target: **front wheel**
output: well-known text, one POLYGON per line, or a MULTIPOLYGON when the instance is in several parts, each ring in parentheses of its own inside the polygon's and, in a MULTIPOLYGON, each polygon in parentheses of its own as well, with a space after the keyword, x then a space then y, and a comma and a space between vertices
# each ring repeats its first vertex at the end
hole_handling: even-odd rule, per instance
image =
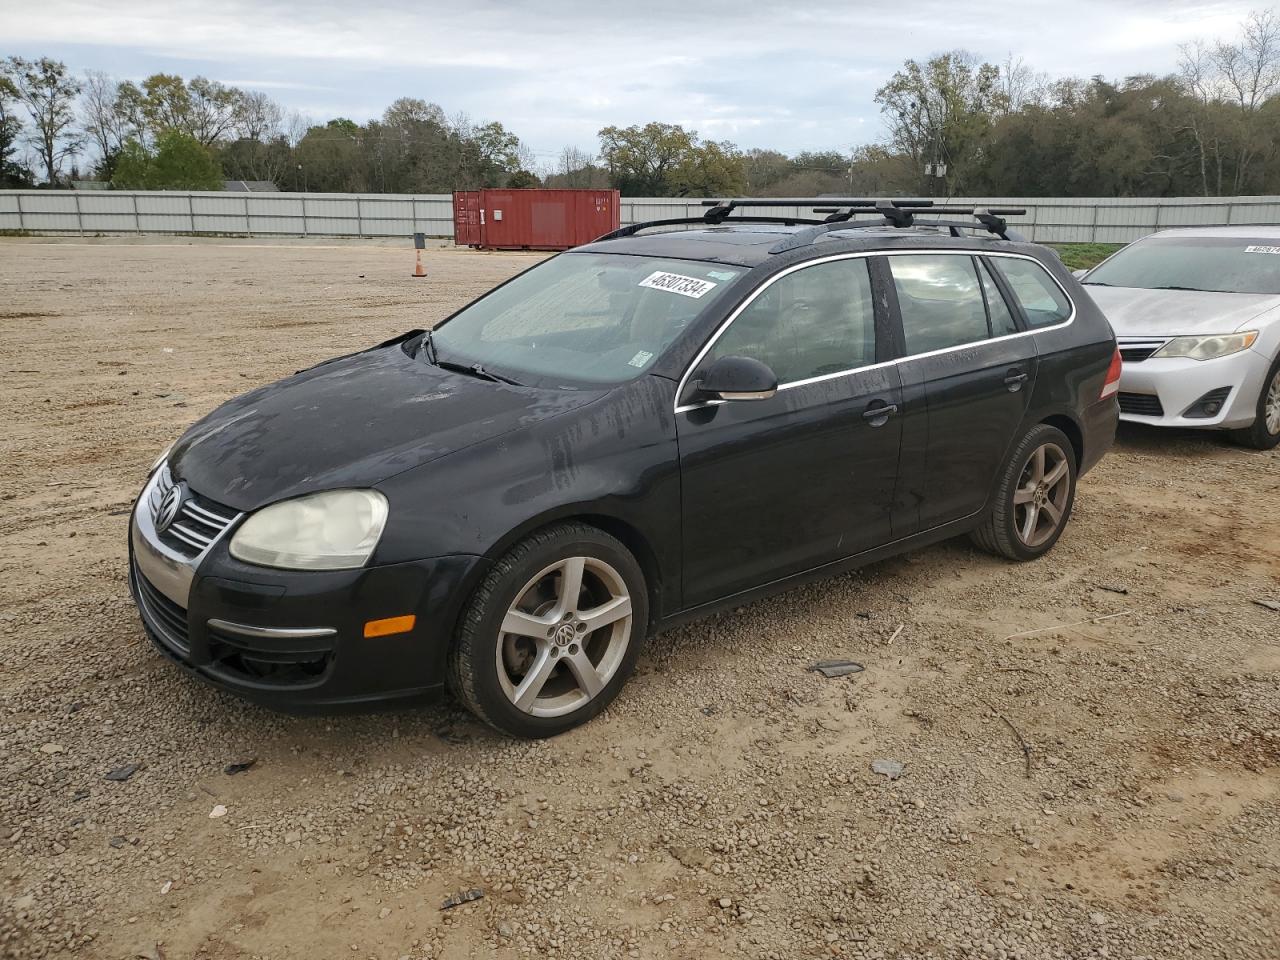
POLYGON ((1271 366, 1258 398, 1255 422, 1250 427, 1230 431, 1231 437, 1238 443, 1260 450, 1270 450, 1280 444, 1280 356, 1271 366))
POLYGON ((1074 501, 1077 466, 1072 445, 1063 432, 1047 424, 1037 424, 1016 446, 1000 478, 989 515, 970 535, 976 545, 989 552, 1017 561, 1033 560, 1047 553, 1057 541, 1070 518, 1074 501))
POLYGON ((596 528, 572 522, 549 528, 523 541, 496 563, 470 600, 450 656, 448 681, 456 696, 479 718, 507 734, 528 738, 551 737, 590 720, 613 700, 633 669, 648 624, 647 591, 640 565, 620 541, 596 528))

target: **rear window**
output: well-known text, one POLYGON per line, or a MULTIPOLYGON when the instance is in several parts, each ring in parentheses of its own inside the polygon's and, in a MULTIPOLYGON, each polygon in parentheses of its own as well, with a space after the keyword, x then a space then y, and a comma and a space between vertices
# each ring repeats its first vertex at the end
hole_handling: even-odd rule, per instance
POLYGON ((1063 290, 1044 268, 1031 260, 1000 257, 992 259, 992 263, 1005 279, 1022 309, 1031 328, 1050 326, 1068 320, 1072 311, 1072 305, 1063 290))
POLYGON ((1146 289, 1195 290, 1212 292, 1280 295, 1280 238, 1252 239, 1236 237, 1164 237, 1156 236, 1135 243, 1118 252, 1088 275, 1085 284, 1146 289))

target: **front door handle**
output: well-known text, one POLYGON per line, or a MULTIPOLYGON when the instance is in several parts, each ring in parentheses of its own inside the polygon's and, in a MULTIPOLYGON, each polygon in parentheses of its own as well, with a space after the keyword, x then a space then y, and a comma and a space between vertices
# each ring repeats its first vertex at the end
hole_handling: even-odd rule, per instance
POLYGON ((881 426, 887 422, 888 418, 898 412, 898 406, 895 404, 885 404, 879 401, 877 405, 869 406, 862 415, 865 420, 869 421, 871 426, 881 426))
POLYGON ((1023 384, 1029 379, 1029 375, 1017 368, 1012 368, 1008 372, 1004 380, 1004 382, 1010 392, 1016 392, 1020 390, 1023 384))

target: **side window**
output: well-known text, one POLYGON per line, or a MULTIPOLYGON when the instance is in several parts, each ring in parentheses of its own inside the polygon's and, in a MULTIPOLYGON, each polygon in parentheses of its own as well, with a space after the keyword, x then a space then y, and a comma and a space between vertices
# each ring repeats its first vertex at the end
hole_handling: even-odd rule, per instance
POLYGON ((756 359, 772 367, 781 385, 875 363, 875 322, 868 266, 865 257, 828 262, 801 269, 774 282, 746 307, 710 350, 702 365, 723 356, 743 356, 756 359))
POLYGON ((1013 316, 999 288, 989 272, 989 267, 984 264, 979 269, 987 305, 992 337, 1003 336, 1017 332, 1017 327, 1013 316))
POLYGON ((984 340, 989 336, 986 310, 973 257, 958 254, 922 255, 886 256, 894 280, 902 319, 907 355, 913 355, 984 340))
POLYGON ((1008 283, 1025 314, 1029 325, 1033 328, 1048 326, 1065 321, 1071 315, 1072 307, 1063 291, 1043 267, 1031 260, 997 257, 992 260, 1008 283))

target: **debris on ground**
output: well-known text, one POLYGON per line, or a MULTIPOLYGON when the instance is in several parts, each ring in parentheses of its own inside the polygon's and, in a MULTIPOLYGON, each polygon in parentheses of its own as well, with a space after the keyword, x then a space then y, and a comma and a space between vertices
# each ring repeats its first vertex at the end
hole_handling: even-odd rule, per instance
POLYGON ((1116 583, 1100 583, 1096 586, 1101 590, 1123 595, 1127 595, 1129 591, 1128 587, 1122 584, 1116 583))
POLYGON ((249 770, 257 763, 257 758, 252 758, 245 761, 231 763, 224 766, 224 774, 229 775, 235 775, 249 770))
POLYGON ((140 769, 140 765, 135 763, 121 765, 111 770, 104 775, 104 779, 111 781, 122 782, 127 781, 140 769))
POLYGON ((223 817, 228 813, 227 806, 220 804, 214 806, 209 814, 209 819, 215 819, 223 817))
POLYGON ((827 678, 835 678, 861 672, 865 669, 863 664, 849 660, 825 660, 816 662, 807 667, 807 672, 818 672, 827 678))
POLYGON ((482 889, 474 888, 469 890, 455 894, 446 899, 441 906, 441 910, 448 910, 469 902, 477 901, 484 897, 484 893, 482 889))
POLYGON ((1264 599, 1255 599, 1254 603, 1265 608, 1275 611, 1280 612, 1280 600, 1264 599))
POLYGON ((904 763, 889 759, 877 759, 872 761, 871 768, 874 773, 885 776, 892 781, 898 779, 904 771, 905 767, 904 763))

